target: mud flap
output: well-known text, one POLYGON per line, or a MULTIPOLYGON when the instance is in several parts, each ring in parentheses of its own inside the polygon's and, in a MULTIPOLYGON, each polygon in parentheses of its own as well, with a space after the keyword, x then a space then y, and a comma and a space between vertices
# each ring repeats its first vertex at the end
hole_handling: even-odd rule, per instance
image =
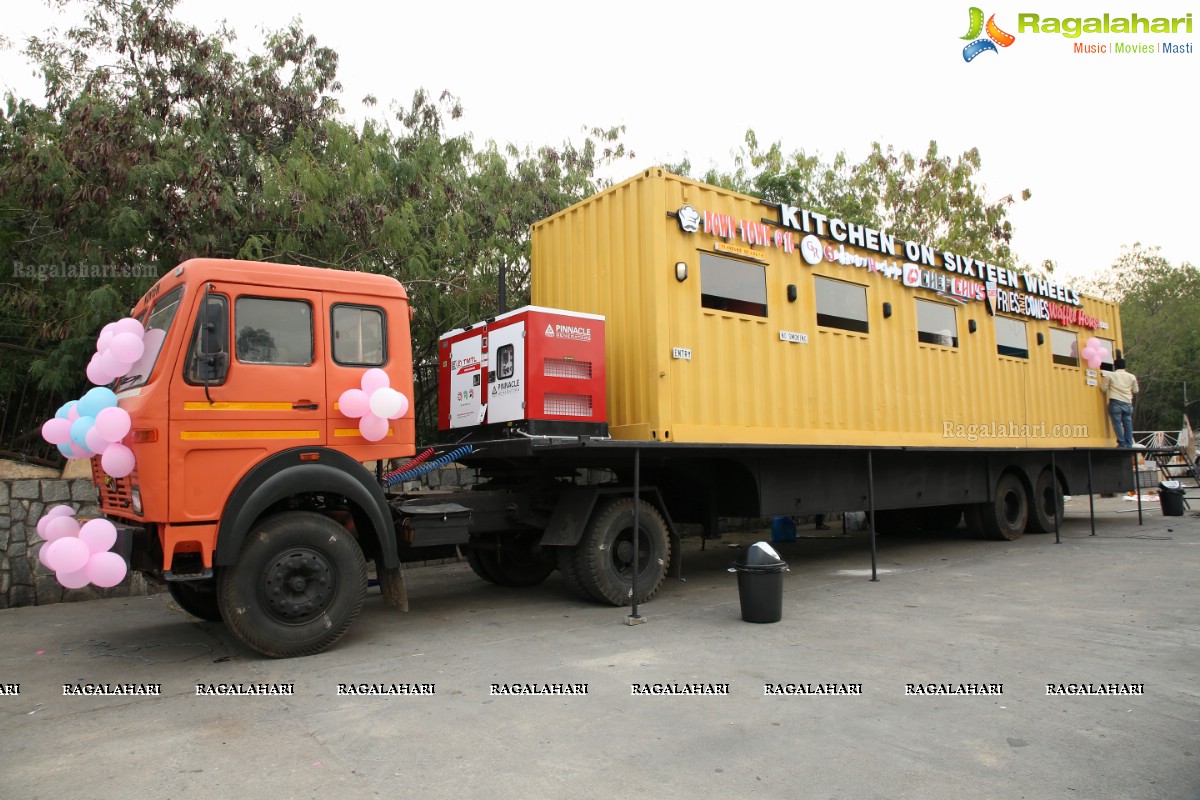
POLYGON ((376 572, 383 597, 388 606, 404 612, 409 611, 409 604, 403 574, 401 567, 391 568, 381 567, 377 561, 376 572))

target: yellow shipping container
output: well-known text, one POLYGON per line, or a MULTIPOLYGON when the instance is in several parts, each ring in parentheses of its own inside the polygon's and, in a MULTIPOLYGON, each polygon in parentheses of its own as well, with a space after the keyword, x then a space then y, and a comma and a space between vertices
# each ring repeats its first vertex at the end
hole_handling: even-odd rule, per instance
POLYGON ((942 251, 804 208, 772 204, 670 174, 655 167, 534 225, 532 248, 532 303, 606 316, 609 423, 613 438, 681 442, 963 447, 1099 447, 1115 445, 1099 388, 1100 370, 1090 368, 1082 356, 1092 337, 1101 340, 1108 353, 1105 370, 1122 344, 1116 304, 1077 295, 1071 288, 980 262, 967 254, 942 251))

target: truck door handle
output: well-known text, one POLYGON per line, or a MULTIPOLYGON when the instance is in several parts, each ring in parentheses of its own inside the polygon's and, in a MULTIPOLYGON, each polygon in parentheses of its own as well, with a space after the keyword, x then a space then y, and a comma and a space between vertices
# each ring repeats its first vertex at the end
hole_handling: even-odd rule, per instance
POLYGON ((297 403, 293 403, 292 406, 293 410, 316 410, 320 407, 318 403, 306 402, 302 401, 297 403))

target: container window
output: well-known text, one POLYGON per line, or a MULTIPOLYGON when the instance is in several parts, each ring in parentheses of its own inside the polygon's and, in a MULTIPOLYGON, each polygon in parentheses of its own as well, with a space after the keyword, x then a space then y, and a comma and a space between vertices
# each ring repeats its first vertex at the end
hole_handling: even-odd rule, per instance
POLYGON ((386 359, 384 312, 378 307, 338 304, 331 309, 333 335, 332 350, 334 361, 340 365, 359 366, 382 366, 386 359))
POLYGON ((1076 368, 1079 364, 1079 348, 1077 335, 1073 332, 1052 327, 1051 332, 1052 360, 1054 364, 1076 368))
POLYGON ((868 333, 866 287, 841 281, 814 276, 818 326, 837 328, 864 333, 868 333))
POLYGON ((1116 352, 1115 347, 1115 341, 1099 337, 1096 337, 1104 346, 1108 354, 1108 359, 1100 365, 1100 370, 1105 371, 1113 371, 1115 368, 1113 361, 1116 352))
POLYGON ((956 308, 945 304, 916 299, 918 331, 918 342, 953 347, 959 346, 956 308))
POLYGON ((1018 358, 1029 358, 1026 324, 1020 321, 1003 317, 995 317, 995 324, 998 354, 1018 358))
POLYGON ((760 265, 717 256, 710 253, 700 252, 701 282, 701 305, 706 308, 763 317, 767 316, 765 269, 760 265))
POLYGON ((241 297, 235 302, 235 318, 237 329, 235 348, 238 361, 245 363, 300 366, 311 365, 313 357, 313 323, 311 306, 305 301, 247 297, 241 297))

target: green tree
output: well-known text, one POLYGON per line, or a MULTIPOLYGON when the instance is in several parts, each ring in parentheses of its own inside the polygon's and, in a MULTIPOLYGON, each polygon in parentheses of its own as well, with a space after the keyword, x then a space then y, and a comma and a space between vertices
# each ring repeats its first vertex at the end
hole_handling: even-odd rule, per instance
POLYGON ((1200 269, 1189 263, 1173 264, 1161 255, 1160 248, 1136 244, 1123 249, 1111 270, 1089 283, 1088 290, 1120 304, 1124 353, 1130 371, 1138 377, 1140 392, 1135 401, 1134 426, 1140 430, 1178 430, 1181 426, 1186 393, 1193 412, 1200 397, 1200 327, 1195 323, 1200 317, 1200 269))

